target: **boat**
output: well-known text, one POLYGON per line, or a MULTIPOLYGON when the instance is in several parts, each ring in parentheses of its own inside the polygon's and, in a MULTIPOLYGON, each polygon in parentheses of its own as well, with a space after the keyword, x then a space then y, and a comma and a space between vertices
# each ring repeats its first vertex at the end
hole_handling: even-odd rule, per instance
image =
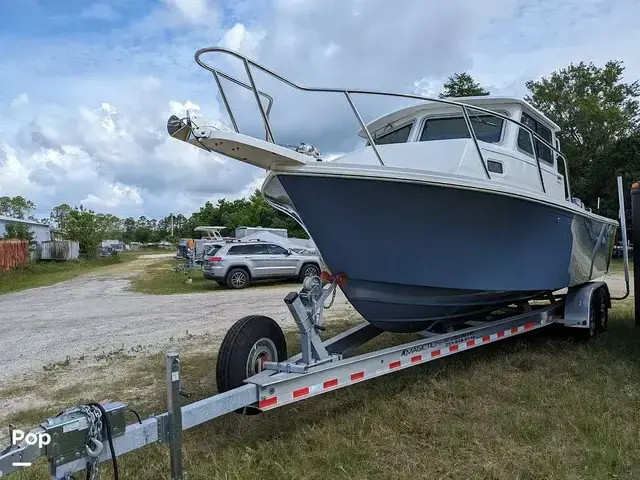
POLYGON ((525 308, 528 301, 602 277, 609 269, 618 221, 594 214, 571 195, 567 162, 559 148, 557 125, 523 99, 491 96, 439 99, 410 94, 300 86, 234 51, 217 46, 196 51, 196 62, 213 73, 234 129, 199 126, 192 118, 172 116, 166 125, 171 136, 194 146, 268 170, 261 190, 267 202, 295 219, 313 239, 329 272, 346 279, 340 287, 351 304, 370 324, 389 332, 416 332, 435 327, 446 328, 515 304, 525 308), (354 151, 327 162, 314 146, 303 144, 297 147, 276 144, 270 122, 271 96, 257 89, 251 70, 266 73, 295 89, 344 96, 361 126, 358 135, 364 145, 354 151), (253 92, 265 127, 265 140, 240 133, 220 81, 222 77, 253 92), (358 95, 392 96, 411 99, 414 103, 365 124, 352 98, 358 95), (212 53, 233 56, 245 64, 249 83, 240 81, 204 62, 203 55, 212 53))

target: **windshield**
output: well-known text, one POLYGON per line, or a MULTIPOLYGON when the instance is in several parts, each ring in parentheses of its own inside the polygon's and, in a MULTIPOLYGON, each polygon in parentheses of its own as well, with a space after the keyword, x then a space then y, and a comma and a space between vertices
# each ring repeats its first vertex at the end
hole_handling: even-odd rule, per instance
MULTIPOLYGON (((432 118, 426 120, 420 137, 420 141, 427 141, 444 140, 464 138, 470 138, 469 130, 463 117, 450 117, 448 118, 432 118)), ((503 119, 489 115, 470 115, 470 119, 475 133, 478 140, 488 143, 498 143, 501 138, 503 119)))

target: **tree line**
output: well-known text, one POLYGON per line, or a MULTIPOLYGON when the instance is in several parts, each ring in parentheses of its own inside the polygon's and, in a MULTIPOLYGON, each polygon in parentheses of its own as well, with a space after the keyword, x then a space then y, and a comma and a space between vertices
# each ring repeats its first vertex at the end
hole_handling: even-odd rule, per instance
MULTIPOLYGON (((572 193, 595 211, 599 199, 600 207, 597 213, 613 218, 618 216, 615 177, 622 174, 628 186, 632 181, 640 179, 640 107, 637 99, 640 94, 640 81, 625 82, 623 78, 624 68, 623 62, 613 60, 600 67, 590 63, 581 62, 553 72, 549 76, 525 82, 528 93, 525 99, 558 125, 562 131, 558 134, 561 149, 567 157, 572 193)), ((174 242, 181 237, 193 238, 197 233, 193 230, 200 225, 219 225, 227 227, 227 234, 233 234, 237 226, 261 226, 273 228, 286 228, 291 236, 306 238, 305 232, 294 220, 270 207, 258 191, 248 198, 231 201, 223 199, 214 204, 208 201, 190 216, 170 214, 160 219, 141 217, 120 218, 114 215, 97 213, 82 206, 60 205, 54 208, 46 222, 51 224, 57 237, 80 242, 81 255, 94 256, 101 241, 107 239, 146 243, 166 240, 174 242)), ((466 72, 452 74, 444 84, 439 98, 485 95, 491 94, 466 72)), ((23 219, 34 219, 35 203, 20 196, 10 197, 0 197, 0 215, 23 219)), ((6 235, 32 239, 28 228, 16 224, 8 226, 6 235)))
MULTIPOLYGON (((81 256, 88 257, 96 256, 102 240, 119 240, 123 242, 156 243, 163 241, 177 242, 179 238, 196 238, 200 234, 194 230, 198 226, 216 225, 227 227, 223 233, 233 235, 238 226, 259 226, 287 229, 291 237, 307 238, 306 233, 293 219, 269 206, 258 190, 250 197, 231 201, 222 198, 215 205, 208 201, 197 211, 188 216, 181 214, 171 214, 159 219, 142 216, 136 219, 132 217, 123 218, 110 214, 98 213, 81 205, 73 207, 67 204, 62 204, 53 208, 49 217, 39 221, 49 224, 54 238, 70 240, 79 242, 81 256)), ((0 215, 9 216, 13 218, 36 220, 34 216, 35 204, 21 197, 0 197, 0 215)), ((33 233, 29 226, 21 223, 8 223, 4 237, 21 238, 33 241, 33 233)))

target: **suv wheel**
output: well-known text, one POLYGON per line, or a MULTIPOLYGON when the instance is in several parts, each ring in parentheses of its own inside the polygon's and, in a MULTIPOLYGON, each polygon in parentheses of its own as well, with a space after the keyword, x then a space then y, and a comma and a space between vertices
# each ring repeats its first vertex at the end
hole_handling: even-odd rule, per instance
POLYGON ((241 289, 245 287, 249 284, 249 274, 243 269, 237 268, 233 269, 228 273, 226 282, 229 287, 233 289, 241 289))
POLYGON ((320 275, 320 271, 318 267, 316 265, 312 264, 306 264, 301 268, 300 275, 300 281, 302 281, 307 277, 318 276, 320 275))

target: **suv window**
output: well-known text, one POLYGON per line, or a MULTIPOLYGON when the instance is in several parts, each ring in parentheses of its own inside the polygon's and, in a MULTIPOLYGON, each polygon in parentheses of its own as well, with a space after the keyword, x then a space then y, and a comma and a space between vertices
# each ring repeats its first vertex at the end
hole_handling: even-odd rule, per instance
POLYGON ((241 255, 246 254, 246 249, 247 245, 237 245, 231 247, 228 252, 229 255, 241 255))
POLYGON ((278 245, 272 244, 268 244, 270 245, 266 245, 267 253, 271 255, 283 255, 288 253, 288 250, 278 245))
POLYGON ((267 254, 267 246, 263 244, 247 244, 243 245, 238 245, 234 246, 229 250, 229 254, 234 255, 246 255, 267 254))
MULTIPOLYGON (((526 113, 522 113, 521 123, 526 125, 543 138, 550 144, 552 143, 552 134, 551 130, 545 127, 526 113)), ((534 137, 534 142, 537 156, 541 160, 553 166, 554 163, 552 151, 548 146, 544 145, 541 141, 534 137)), ((519 149, 533 156, 533 152, 531 144, 531 136, 528 131, 521 128, 519 130, 517 144, 519 149)))
POLYGON ((220 245, 213 245, 209 247, 205 254, 206 255, 211 256, 215 254, 222 246, 220 245))

